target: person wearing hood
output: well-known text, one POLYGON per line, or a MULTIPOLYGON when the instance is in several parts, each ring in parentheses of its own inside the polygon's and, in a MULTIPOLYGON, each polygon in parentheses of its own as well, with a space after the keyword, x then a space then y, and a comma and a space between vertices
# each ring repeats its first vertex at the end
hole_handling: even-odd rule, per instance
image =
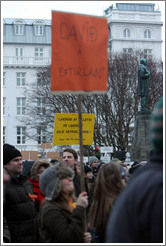
POLYGON ((28 177, 28 179, 32 184, 34 192, 37 196, 36 200, 37 200, 39 204, 41 203, 44 198, 44 196, 41 192, 39 185, 39 181, 40 177, 44 170, 50 166, 51 166, 51 164, 48 160, 42 159, 38 160, 36 160, 31 168, 30 173, 30 177, 28 177))
POLYGON ((40 188, 45 197, 43 201, 40 206, 39 217, 39 231, 41 236, 46 243, 87 243, 91 242, 91 235, 89 232, 85 232, 86 225, 85 223, 86 209, 88 205, 88 197, 86 192, 80 193, 76 201, 75 196, 75 190, 73 181, 74 171, 68 166, 64 162, 60 162, 54 166, 47 168, 42 174, 40 178, 40 188))

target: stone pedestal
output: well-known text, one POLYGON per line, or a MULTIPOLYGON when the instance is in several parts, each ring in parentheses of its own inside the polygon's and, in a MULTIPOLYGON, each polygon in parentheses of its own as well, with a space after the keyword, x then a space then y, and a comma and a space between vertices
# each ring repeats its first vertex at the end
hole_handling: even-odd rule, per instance
POLYGON ((149 159, 149 154, 151 149, 150 142, 150 129, 151 113, 150 111, 144 112, 140 111, 137 115, 135 125, 133 137, 131 151, 131 160, 134 161, 148 161, 149 159))

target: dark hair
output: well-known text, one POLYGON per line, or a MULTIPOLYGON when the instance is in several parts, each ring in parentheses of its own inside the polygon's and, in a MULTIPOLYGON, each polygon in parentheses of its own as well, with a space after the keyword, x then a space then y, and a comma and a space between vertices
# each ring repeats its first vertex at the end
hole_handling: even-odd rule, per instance
POLYGON ((95 227, 97 230, 98 234, 102 235, 104 233, 109 214, 113 207, 115 201, 120 193, 124 187, 124 185, 122 181, 119 166, 119 164, 115 163, 107 163, 100 169, 99 170, 98 175, 96 179, 94 191, 93 195, 93 199, 89 214, 89 219, 90 229, 91 229, 95 227))
POLYGON ((75 150, 70 148, 65 148, 67 149, 63 150, 63 153, 66 152, 72 153, 74 157, 74 159, 78 159, 78 155, 76 151, 75 150))

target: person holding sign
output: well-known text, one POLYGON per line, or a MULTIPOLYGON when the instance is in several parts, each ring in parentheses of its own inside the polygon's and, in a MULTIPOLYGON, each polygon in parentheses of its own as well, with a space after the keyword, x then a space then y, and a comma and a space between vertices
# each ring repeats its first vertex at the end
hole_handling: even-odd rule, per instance
POLYGON ((64 163, 59 163, 54 166, 47 168, 42 174, 40 178, 40 188, 45 197, 45 199, 41 204, 39 215, 39 230, 41 235, 46 243, 91 243, 91 235, 89 232, 85 232, 85 211, 88 205, 88 197, 86 192, 81 192, 77 200, 77 202, 74 193, 74 186, 73 181, 74 171, 64 163))

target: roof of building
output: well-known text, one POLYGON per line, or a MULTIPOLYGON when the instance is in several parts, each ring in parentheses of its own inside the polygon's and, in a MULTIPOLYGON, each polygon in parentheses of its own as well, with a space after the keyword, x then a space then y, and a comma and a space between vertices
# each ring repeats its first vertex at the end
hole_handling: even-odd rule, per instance
POLYGON ((109 14, 110 12, 114 10, 125 11, 130 11, 134 12, 132 11, 145 12, 157 12, 161 13, 159 12, 161 11, 155 10, 155 4, 153 3, 133 3, 127 2, 129 3, 116 3, 116 6, 113 5, 113 4, 106 9, 104 10, 105 14, 109 14))
POLYGON ((3 18, 4 23, 7 24, 12 24, 17 20, 22 20, 26 23, 24 24, 30 25, 34 24, 36 21, 40 21, 44 22, 45 25, 51 25, 51 20, 47 19, 31 19, 17 18, 3 18))
POLYGON ((5 25, 3 35, 3 42, 7 44, 19 43, 22 44, 45 44, 50 45, 51 43, 51 20, 45 19, 32 19, 14 18, 4 18, 3 20, 5 25), (36 24, 37 22, 41 22, 44 27, 43 31, 43 35, 39 36, 35 35, 34 26, 35 22, 36 24), (18 22, 25 24, 25 27, 22 35, 15 35, 15 31, 14 26, 15 23, 20 23, 18 22))

